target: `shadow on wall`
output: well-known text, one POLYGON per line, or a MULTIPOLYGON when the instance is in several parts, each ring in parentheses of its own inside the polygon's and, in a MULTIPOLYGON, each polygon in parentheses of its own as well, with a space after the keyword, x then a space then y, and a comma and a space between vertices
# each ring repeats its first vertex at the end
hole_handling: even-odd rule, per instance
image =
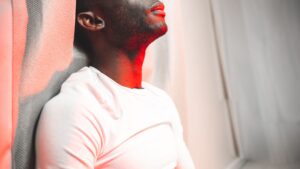
POLYGON ((20 92, 19 103, 18 121, 14 143, 13 150, 12 168, 19 169, 30 169, 34 168, 35 161, 34 148, 34 134, 38 118, 44 104, 58 92, 62 83, 71 73, 76 71, 87 64, 87 59, 76 51, 72 58, 73 46, 74 23, 75 17, 75 0, 68 1, 50 0, 52 1, 34 0, 26 0, 29 19, 27 30, 26 49, 21 70, 21 80, 19 88, 20 92))
POLYGON ((73 49, 73 42, 75 11, 75 0, 67 1, 51 0, 53 1, 31 0, 26 0, 27 5, 29 20, 27 32, 26 49, 22 65, 21 74, 19 106, 18 121, 14 143, 13 154, 12 168, 17 169, 31 169, 35 167, 35 161, 34 140, 36 127, 39 116, 43 106, 47 101, 58 93, 61 85, 70 74, 78 70, 87 64, 87 58, 75 49, 73 49))
POLYGON ((25 97, 20 97, 19 108, 19 112, 18 123, 14 145, 13 154, 13 168, 18 169, 20 168, 25 169, 30 169, 34 168, 35 162, 35 151, 34 147, 35 139, 34 141, 37 123, 42 109, 45 103, 53 97, 59 92, 61 85, 71 73, 75 72, 87 64, 87 59, 77 52, 75 52, 73 60, 71 64, 65 70, 61 71, 53 72, 53 75, 45 89, 33 95, 25 97))

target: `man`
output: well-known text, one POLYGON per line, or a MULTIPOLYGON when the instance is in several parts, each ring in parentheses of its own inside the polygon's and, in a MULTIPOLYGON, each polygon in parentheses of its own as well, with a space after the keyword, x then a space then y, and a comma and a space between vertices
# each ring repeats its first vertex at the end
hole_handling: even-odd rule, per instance
POLYGON ((62 86, 60 93, 45 105, 38 126, 36 140, 37 168, 44 169, 52 168, 101 169, 194 169, 193 163, 182 137, 182 129, 177 111, 172 101, 164 92, 153 86, 142 81, 142 66, 147 46, 152 42, 167 32, 167 26, 164 19, 164 5, 156 0, 77 0, 76 21, 75 44, 90 58, 90 65, 71 75, 62 86))

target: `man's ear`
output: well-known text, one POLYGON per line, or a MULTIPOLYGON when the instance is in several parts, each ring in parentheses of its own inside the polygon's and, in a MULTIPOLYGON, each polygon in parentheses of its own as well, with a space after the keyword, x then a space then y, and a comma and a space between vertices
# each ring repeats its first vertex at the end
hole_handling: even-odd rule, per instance
POLYGON ((105 23, 103 19, 100 17, 95 15, 93 12, 89 11, 87 12, 82 12, 78 14, 77 15, 77 22, 84 28, 91 31, 97 31, 103 29, 105 27, 105 23))

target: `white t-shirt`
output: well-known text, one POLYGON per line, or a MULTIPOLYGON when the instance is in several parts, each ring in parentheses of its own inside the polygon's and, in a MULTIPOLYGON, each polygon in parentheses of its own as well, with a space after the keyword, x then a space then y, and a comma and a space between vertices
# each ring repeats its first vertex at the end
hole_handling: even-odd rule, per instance
POLYGON ((132 89, 120 85, 93 67, 84 67, 79 71, 71 75, 63 84, 60 93, 49 101, 44 107, 38 125, 36 140, 37 168, 40 169, 147 169, 173 169, 175 168, 194 169, 193 163, 183 140, 182 133, 182 128, 177 110, 169 96, 161 90, 145 82, 142 83, 142 89, 132 89))

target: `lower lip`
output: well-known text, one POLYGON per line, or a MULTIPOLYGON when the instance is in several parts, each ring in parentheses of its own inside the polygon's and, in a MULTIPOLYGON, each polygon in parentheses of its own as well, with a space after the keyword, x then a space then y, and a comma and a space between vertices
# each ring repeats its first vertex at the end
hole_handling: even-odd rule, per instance
POLYGON ((155 10, 151 12, 153 13, 153 14, 157 16, 165 17, 166 13, 162 10, 155 10))

